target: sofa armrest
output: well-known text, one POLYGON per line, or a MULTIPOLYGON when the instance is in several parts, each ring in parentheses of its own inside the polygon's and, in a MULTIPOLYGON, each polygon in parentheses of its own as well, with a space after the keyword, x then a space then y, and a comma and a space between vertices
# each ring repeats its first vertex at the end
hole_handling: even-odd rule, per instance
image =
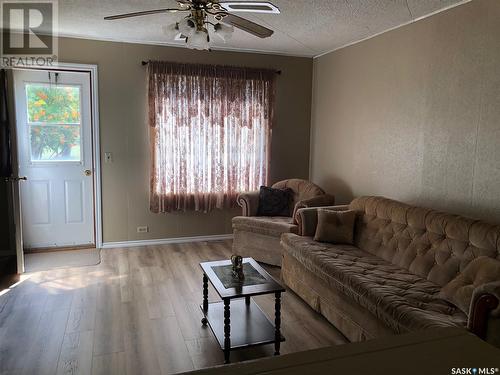
POLYGON ((327 194, 322 194, 324 195, 319 195, 311 198, 302 200, 298 202, 297 202, 295 206, 297 210, 301 208, 316 207, 329 206, 333 206, 335 203, 335 198, 333 195, 327 194))
POLYGON ((255 216, 257 215, 259 200, 259 191, 252 191, 250 192, 246 192, 239 194, 237 198, 237 202, 242 208, 242 216, 255 216))
MULTIPOLYGON (((298 234, 302 236, 309 236, 311 237, 315 235, 316 228, 317 224, 317 213, 318 207, 313 207, 309 208, 302 208, 297 210, 296 218, 298 225, 298 234)), ((335 206, 323 206, 318 208, 341 211, 349 210, 349 205, 337 205, 335 206)))
POLYGON ((500 342, 500 331, 497 330, 500 325, 500 281, 496 281, 481 285, 474 289, 472 296, 471 304, 469 312, 468 325, 469 330, 481 338, 490 342, 494 342, 497 346, 500 342))
POLYGON ((298 201, 295 205, 292 216, 295 224, 298 224, 298 220, 296 216, 298 209, 312 207, 316 207, 333 206, 335 203, 335 196, 328 194, 323 194, 311 198, 298 201))

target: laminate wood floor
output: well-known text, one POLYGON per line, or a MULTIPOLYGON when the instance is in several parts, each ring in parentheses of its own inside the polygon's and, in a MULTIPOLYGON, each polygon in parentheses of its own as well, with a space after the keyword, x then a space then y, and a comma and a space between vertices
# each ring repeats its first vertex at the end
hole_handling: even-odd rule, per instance
MULTIPOLYGON (((21 281, 7 289, 0 289, 0 374, 168 374, 223 364, 223 354, 209 328, 201 326, 202 274, 198 262, 228 258, 231 253, 231 241, 219 241, 103 250, 101 264, 95 266, 49 270, 23 275, 21 281)), ((282 345, 282 354, 344 343, 346 339, 322 317, 311 309, 288 289, 282 300, 282 331, 287 340, 282 345)), ((273 344, 231 352, 232 362, 269 356, 273 355, 273 344)), ((254 298, 258 305, 271 317, 274 313, 274 302, 272 294, 254 298)), ((219 298, 211 285, 208 300, 216 302, 219 298)), ((266 267, 275 277, 279 278, 279 267, 266 267)))

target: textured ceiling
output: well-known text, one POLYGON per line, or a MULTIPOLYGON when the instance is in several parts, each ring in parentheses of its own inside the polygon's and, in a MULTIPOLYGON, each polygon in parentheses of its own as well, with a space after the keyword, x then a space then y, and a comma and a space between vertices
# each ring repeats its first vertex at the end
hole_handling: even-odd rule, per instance
MULTIPOLYGON (((225 43, 213 36, 211 45, 216 49, 244 50, 259 51, 289 55, 306 56, 316 56, 382 32, 438 11, 463 2, 463 0, 271 0, 281 11, 281 15, 240 13, 237 14, 275 30, 274 35, 266 39, 260 39, 237 29, 232 39, 225 43)), ((172 24, 183 16, 179 14, 163 14, 111 21, 104 21, 103 17, 108 15, 167 7, 175 7, 176 2, 172 0, 63 0, 59 2, 59 35, 97 39, 172 45, 182 45, 182 42, 170 40, 162 31, 162 25, 172 24)))

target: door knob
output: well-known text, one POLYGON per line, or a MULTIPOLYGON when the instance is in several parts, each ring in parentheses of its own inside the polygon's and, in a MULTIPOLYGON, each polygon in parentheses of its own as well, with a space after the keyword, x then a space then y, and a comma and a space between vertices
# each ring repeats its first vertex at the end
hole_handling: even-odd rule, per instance
POLYGON ((90 176, 92 174, 91 170, 87 169, 84 171, 85 176, 90 176))
POLYGON ((26 175, 21 177, 5 177, 5 180, 6 182, 11 181, 18 181, 22 180, 26 181, 27 179, 26 175))

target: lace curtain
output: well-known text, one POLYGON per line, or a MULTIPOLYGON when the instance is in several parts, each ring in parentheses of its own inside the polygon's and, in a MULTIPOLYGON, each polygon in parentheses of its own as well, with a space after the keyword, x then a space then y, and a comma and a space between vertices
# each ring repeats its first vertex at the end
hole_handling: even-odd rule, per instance
POLYGON ((169 212, 177 210, 193 210, 207 212, 214 208, 227 208, 236 206, 236 198, 239 192, 254 190, 267 183, 269 169, 271 128, 273 117, 275 82, 275 71, 267 70, 206 65, 181 64, 150 61, 148 67, 149 118, 152 162, 150 188, 150 209, 154 212, 169 212))

